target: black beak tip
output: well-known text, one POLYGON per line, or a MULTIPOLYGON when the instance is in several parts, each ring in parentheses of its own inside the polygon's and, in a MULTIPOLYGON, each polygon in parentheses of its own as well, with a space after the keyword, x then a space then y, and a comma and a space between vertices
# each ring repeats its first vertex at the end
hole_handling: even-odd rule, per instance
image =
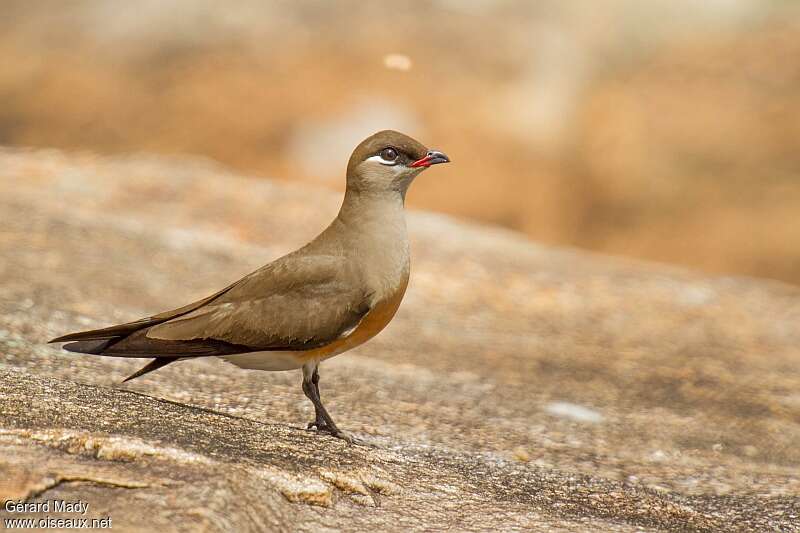
POLYGON ((430 164, 437 164, 448 163, 452 160, 444 153, 436 150, 432 150, 427 153, 430 158, 430 164))

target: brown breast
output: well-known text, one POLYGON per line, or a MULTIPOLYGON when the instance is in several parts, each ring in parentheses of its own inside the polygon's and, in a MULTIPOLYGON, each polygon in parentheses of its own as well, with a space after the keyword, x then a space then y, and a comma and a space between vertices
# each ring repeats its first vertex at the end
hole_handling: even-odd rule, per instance
POLYGON ((362 344, 376 335, 389 323, 396 313, 404 296, 409 280, 408 274, 406 274, 397 290, 390 296, 376 304, 349 335, 317 349, 302 352, 303 360, 318 359, 324 359, 344 352, 362 344))

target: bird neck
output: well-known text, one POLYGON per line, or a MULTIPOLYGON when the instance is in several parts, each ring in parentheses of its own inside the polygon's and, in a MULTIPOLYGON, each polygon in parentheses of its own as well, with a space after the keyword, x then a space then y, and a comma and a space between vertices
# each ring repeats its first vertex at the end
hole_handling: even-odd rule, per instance
POLYGON ((399 191, 369 191, 348 189, 345 194, 343 202, 338 215, 338 219, 349 227, 357 227, 368 226, 374 223, 381 224, 387 224, 401 222, 405 228, 404 215, 404 194, 399 191))
POLYGON ((347 191, 341 209, 333 227, 343 238, 347 254, 363 267, 361 273, 365 284, 369 287, 374 299, 380 301, 396 293, 398 287, 404 287, 409 275, 410 263, 409 245, 403 206, 403 195, 398 192, 367 193, 354 191, 347 191))

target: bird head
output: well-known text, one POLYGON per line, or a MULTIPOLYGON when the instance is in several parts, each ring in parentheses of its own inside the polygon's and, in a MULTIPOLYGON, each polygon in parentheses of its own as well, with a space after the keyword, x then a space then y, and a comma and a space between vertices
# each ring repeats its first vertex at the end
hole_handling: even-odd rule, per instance
POLYGON ((430 150, 422 144, 407 135, 391 130, 383 130, 369 137, 360 143, 353 152, 349 161, 347 171, 347 186, 349 190, 380 192, 385 191, 397 191, 404 195, 414 178, 421 172, 432 165, 449 162, 451 160, 443 153, 436 150, 430 150))

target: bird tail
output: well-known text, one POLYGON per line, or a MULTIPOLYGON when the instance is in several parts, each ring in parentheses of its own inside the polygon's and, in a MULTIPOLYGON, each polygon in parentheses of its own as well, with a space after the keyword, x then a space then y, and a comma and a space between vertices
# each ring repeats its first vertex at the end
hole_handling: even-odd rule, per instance
MULTIPOLYGON (((95 330, 73 333, 62 336, 49 341, 50 343, 61 342, 68 342, 63 347, 66 351, 89 354, 109 356, 148 357, 142 354, 130 355, 122 353, 108 353, 109 348, 133 334, 155 323, 162 322, 151 318, 95 330)), ((126 382, 156 370, 178 360, 180 357, 156 357, 141 369, 124 379, 122 383, 126 382)))
POLYGON ((123 380, 122 383, 126 382, 159 369, 179 359, 178 357, 174 358, 161 357, 154 359, 140 369, 123 380))
POLYGON ((112 339, 98 340, 85 340, 70 342, 63 346, 63 349, 72 352, 101 355, 104 350, 119 339, 117 338, 110 338, 112 339))
MULTIPOLYGON (((99 355, 108 355, 103 352, 120 339, 116 338, 115 339, 97 340, 89 340, 70 342, 62 347, 66 350, 72 352, 99 355)), ((159 357, 153 359, 143 367, 123 380, 122 383, 132 380, 159 369, 173 362, 177 361, 181 357, 159 357)))

